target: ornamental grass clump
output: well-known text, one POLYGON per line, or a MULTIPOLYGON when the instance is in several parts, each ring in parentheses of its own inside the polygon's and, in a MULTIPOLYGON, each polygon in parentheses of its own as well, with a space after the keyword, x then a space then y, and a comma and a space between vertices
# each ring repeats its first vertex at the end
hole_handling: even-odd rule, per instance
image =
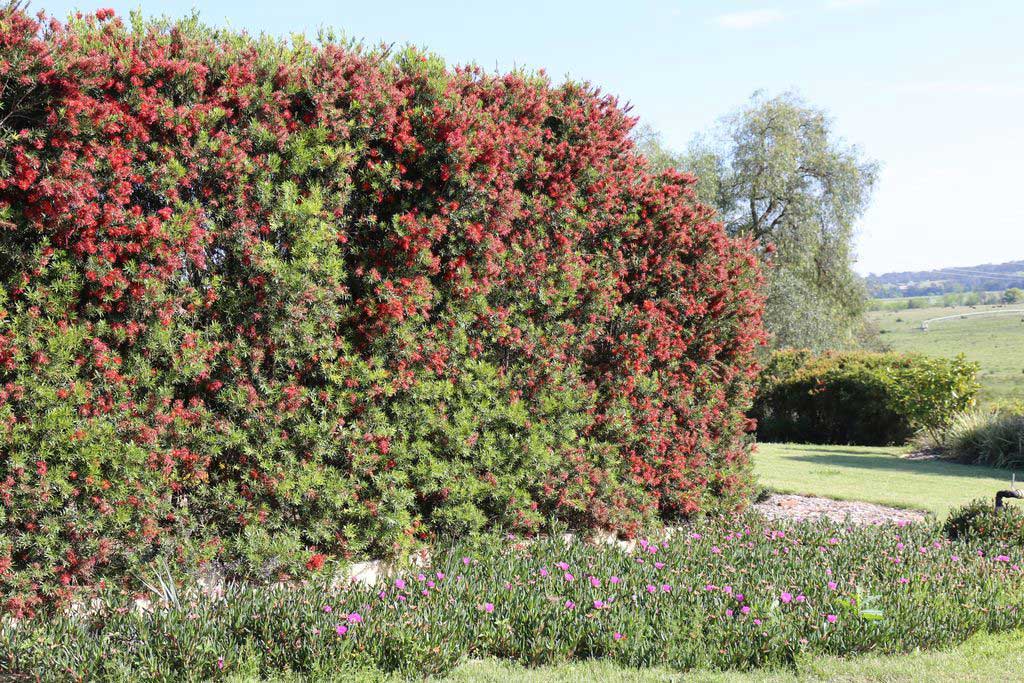
POLYGON ((548 538, 528 543, 509 537, 483 537, 438 551, 430 568, 413 569, 373 586, 233 587, 221 601, 198 598, 149 613, 139 612, 113 595, 97 611, 24 621, 3 627, 0 672, 55 679, 168 681, 274 677, 286 671, 318 680, 356 671, 366 677, 391 671, 412 678, 443 674, 468 658, 492 657, 535 666, 602 657, 630 667, 739 670, 790 667, 802 656, 900 652, 955 644, 975 633, 1024 627, 1024 577, 1021 550, 990 538, 950 541, 938 525, 851 527, 829 523, 780 525, 752 516, 691 526, 669 539, 643 541, 631 550, 548 538))
POLYGON ((177 565, 215 557, 239 579, 271 581, 322 572, 348 557, 397 554, 434 537, 467 535, 494 526, 532 534, 548 519, 631 534, 649 521, 741 507, 749 490, 745 409, 756 369, 752 351, 763 341, 759 271, 752 243, 731 237, 694 195, 694 178, 674 172, 653 174, 629 137, 634 121, 615 99, 584 83, 552 84, 543 74, 489 74, 476 67, 451 68, 422 51, 374 49, 334 39, 284 41, 205 27, 196 20, 124 22, 107 9, 60 22, 33 17, 14 4, 0 9, 0 561, 0 604, 9 614, 28 615, 48 601, 68 601, 101 582, 118 582, 158 555, 177 565))

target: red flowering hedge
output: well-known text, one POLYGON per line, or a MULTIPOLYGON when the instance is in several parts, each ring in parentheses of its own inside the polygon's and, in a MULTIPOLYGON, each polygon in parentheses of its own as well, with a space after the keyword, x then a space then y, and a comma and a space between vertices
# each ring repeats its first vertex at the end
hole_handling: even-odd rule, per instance
POLYGON ((8 610, 17 613, 130 570, 158 554, 222 558, 239 572, 291 573, 320 568, 326 557, 394 551, 433 534, 465 533, 491 524, 529 532, 553 517, 579 528, 633 529, 646 518, 737 507, 747 489, 744 409, 755 369, 751 352, 762 339, 758 269, 749 244, 727 237, 708 209, 695 203, 689 176, 652 176, 628 137, 633 122, 613 99, 579 83, 554 87, 542 76, 455 69, 411 49, 395 54, 330 41, 281 43, 208 29, 192 21, 127 27, 108 10, 58 23, 5 9, 0 32, 0 589, 8 610))

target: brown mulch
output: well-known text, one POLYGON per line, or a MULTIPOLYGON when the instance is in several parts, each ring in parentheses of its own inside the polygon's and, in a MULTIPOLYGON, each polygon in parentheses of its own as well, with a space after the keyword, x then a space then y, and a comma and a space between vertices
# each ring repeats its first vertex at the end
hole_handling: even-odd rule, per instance
POLYGON ((768 519, 798 521, 828 519, 837 522, 846 522, 865 525, 870 524, 909 523, 923 521, 928 513, 924 511, 895 508, 871 503, 856 501, 842 501, 825 498, 787 494, 771 494, 764 500, 755 504, 753 508, 768 519))

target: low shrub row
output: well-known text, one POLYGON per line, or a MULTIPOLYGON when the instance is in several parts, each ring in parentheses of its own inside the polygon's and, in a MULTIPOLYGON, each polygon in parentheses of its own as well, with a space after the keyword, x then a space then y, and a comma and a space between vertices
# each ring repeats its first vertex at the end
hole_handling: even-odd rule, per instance
POLYGON ((705 522, 685 529, 669 541, 641 543, 633 550, 566 542, 558 537, 527 544, 492 537, 458 545, 436 557, 431 567, 388 578, 386 585, 336 588, 311 585, 297 590, 232 588, 224 599, 184 598, 152 613, 141 613, 112 597, 95 612, 74 617, 36 618, 3 627, 0 672, 57 680, 218 680, 232 675, 266 677, 286 671, 321 679, 339 671, 398 672, 411 678, 443 674, 467 657, 496 657, 533 665, 603 657, 631 667, 743 669, 789 665, 805 654, 850 655, 866 651, 892 653, 953 644, 979 631, 1024 627, 1024 585, 1020 546, 989 538, 949 540, 938 525, 855 527, 827 523, 778 526, 754 515, 745 519, 705 522))
POLYGON ((960 414, 974 405, 979 386, 976 379, 978 365, 962 358, 950 359, 911 354, 852 352, 833 352, 817 356, 806 350, 784 350, 773 354, 761 375, 759 389, 751 414, 757 421, 757 435, 760 440, 828 444, 889 445, 904 443, 922 430, 938 440, 960 414))

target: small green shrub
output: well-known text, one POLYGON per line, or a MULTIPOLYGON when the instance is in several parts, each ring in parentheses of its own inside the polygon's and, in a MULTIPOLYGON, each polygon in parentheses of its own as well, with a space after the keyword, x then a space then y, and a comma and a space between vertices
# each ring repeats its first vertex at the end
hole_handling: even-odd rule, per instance
POLYGON ((835 352, 816 356, 805 350, 785 350, 774 353, 761 376, 758 395, 750 415, 758 421, 757 433, 760 440, 832 444, 887 445, 903 443, 922 430, 938 440, 959 414, 973 406, 979 388, 976 378, 978 366, 960 357, 955 359, 935 358, 914 354, 847 352, 835 352))
POLYGON ((994 508, 994 500, 979 499, 951 512, 944 525, 944 531, 951 540, 1000 544, 1007 547, 1020 548, 1024 547, 1024 511, 1012 503, 1008 503, 998 513, 994 508))
POLYGON ((1024 405, 997 407, 986 411, 976 410, 957 416, 945 433, 944 446, 949 455, 958 461, 969 464, 980 464, 998 467, 1013 468, 1024 466, 1024 405))

